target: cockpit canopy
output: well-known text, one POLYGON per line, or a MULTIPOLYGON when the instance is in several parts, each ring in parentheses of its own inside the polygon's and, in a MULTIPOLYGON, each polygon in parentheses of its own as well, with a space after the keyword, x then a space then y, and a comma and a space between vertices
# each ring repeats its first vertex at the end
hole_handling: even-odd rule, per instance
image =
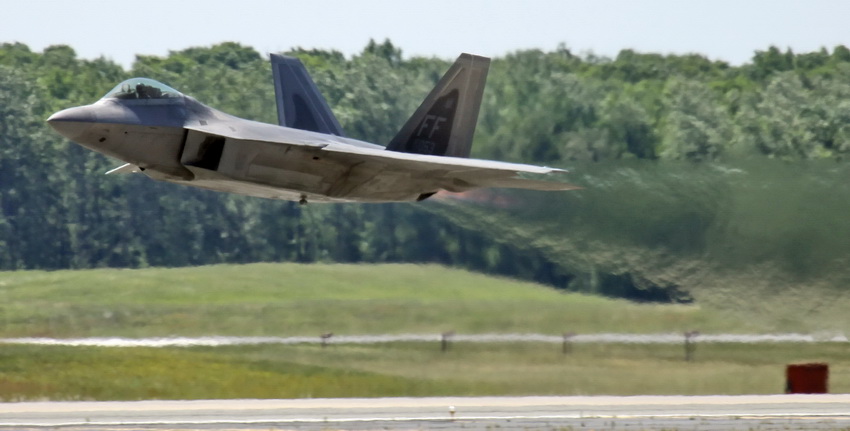
POLYGON ((132 78, 122 82, 115 87, 102 98, 107 99, 136 100, 165 99, 179 98, 183 95, 178 91, 170 87, 155 80, 146 78, 132 78))

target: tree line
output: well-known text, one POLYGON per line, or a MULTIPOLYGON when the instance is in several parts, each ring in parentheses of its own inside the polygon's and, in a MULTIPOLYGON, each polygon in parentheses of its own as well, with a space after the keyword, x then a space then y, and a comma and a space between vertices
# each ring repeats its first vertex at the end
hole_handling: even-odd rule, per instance
MULTIPOLYGON (((606 181, 614 181, 618 171, 604 168, 643 162, 636 182, 664 171, 685 183, 691 180, 664 166, 720 166, 742 160, 771 160, 781 163, 825 161, 841 164, 850 149, 850 50, 843 46, 805 54, 771 47, 755 53, 751 62, 737 67, 697 55, 663 55, 625 50, 613 58, 574 54, 564 46, 550 52, 526 49, 493 60, 473 148, 473 157, 571 167, 575 180, 589 188, 566 198, 573 208, 586 208, 566 218, 563 206, 533 205, 546 219, 547 231, 528 225, 511 234, 500 223, 488 224, 460 201, 443 200, 418 204, 341 204, 300 206, 296 204, 217 193, 156 182, 139 175, 103 177, 117 162, 70 143, 48 129, 43 119, 59 109, 93 102, 122 80, 136 75, 157 79, 220 110, 253 120, 277 122, 269 62, 254 49, 232 42, 171 52, 167 57, 139 56, 128 71, 108 59, 80 60, 70 46, 52 46, 39 53, 20 43, 0 44, 0 270, 201 265, 222 262, 284 261, 321 262, 436 262, 545 282, 559 287, 650 300, 672 300, 685 297, 682 286, 637 275, 640 271, 607 264, 602 252, 590 267, 546 246, 529 247, 530 240, 569 228, 594 233, 586 241, 603 241, 610 217, 591 217, 605 202, 606 181), (581 176, 604 170, 614 177, 581 176), (581 206, 590 200, 601 206, 581 206)), ((294 49, 287 53, 303 60, 349 136, 385 145, 449 66, 449 59, 406 57, 391 41, 371 42, 358 54, 348 58, 337 51, 294 49)), ((626 238, 643 238, 652 250, 700 250, 720 206, 701 204, 685 193, 668 204, 685 209, 660 215, 634 204, 617 227, 626 238)), ((703 182, 685 188, 698 194, 706 190, 703 182)), ((617 199, 641 199, 618 194, 617 199)))

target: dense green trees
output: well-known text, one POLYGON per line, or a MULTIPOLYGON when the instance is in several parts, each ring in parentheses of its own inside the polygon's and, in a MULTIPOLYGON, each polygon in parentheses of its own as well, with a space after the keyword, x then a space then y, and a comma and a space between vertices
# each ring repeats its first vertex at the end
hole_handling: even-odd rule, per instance
MULTIPOLYGON (((248 261, 438 262, 539 280, 561 287, 646 299, 687 297, 688 285, 660 268, 672 268, 670 251, 691 263, 701 256, 713 265, 729 254, 756 261, 789 259, 800 240, 759 239, 787 252, 758 251, 738 242, 733 251, 725 247, 729 226, 751 226, 734 217, 760 217, 772 210, 766 205, 756 208, 738 205, 733 196, 749 196, 753 189, 735 189, 737 161, 754 158, 791 162, 828 160, 840 167, 850 150, 850 51, 845 47, 798 54, 773 47, 755 53, 751 63, 736 67, 696 55, 668 56, 623 50, 615 59, 575 55, 563 46, 552 52, 522 50, 493 60, 472 156, 573 167, 573 179, 588 189, 565 196, 488 193, 483 204, 461 204, 456 200, 437 200, 420 204, 308 206, 214 193, 151 181, 143 176, 102 176, 115 162, 62 140, 45 126, 43 119, 60 108, 93 102, 121 80, 135 75, 155 78, 225 112, 261 121, 277 122, 268 62, 252 48, 233 43, 174 51, 166 57, 139 56, 129 72, 106 59, 81 60, 69 46, 53 46, 38 54, 22 44, 0 44, 0 269, 166 266, 248 261), (537 213, 514 218, 503 202, 520 202, 537 213), (646 268, 622 254, 636 252, 661 256, 646 268), (659 186, 663 193, 651 187, 617 188, 618 182, 659 186), (716 174, 688 176, 702 170, 716 174)), ((399 48, 388 42, 372 42, 350 59, 335 51, 292 50, 308 67, 349 136, 385 145, 450 64, 443 59, 405 58, 399 48)), ((807 245, 820 262, 847 258, 850 252, 817 233, 822 241, 807 245), (827 242, 829 254, 816 253, 827 242)), ((807 177, 808 184, 836 184, 834 170, 827 182, 807 177)), ((782 164, 768 163, 771 169, 782 170, 782 164)))

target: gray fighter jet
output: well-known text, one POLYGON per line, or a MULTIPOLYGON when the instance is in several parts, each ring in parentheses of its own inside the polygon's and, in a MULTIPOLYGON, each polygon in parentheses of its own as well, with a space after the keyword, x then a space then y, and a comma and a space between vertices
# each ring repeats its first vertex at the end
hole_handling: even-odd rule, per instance
POLYGON ((522 176, 565 172, 559 169, 468 158, 490 61, 486 58, 467 54, 461 55, 389 144, 385 147, 348 138, 301 62, 295 58, 271 54, 279 122, 279 126, 237 118, 212 108, 159 82, 144 78, 133 78, 121 83, 94 104, 61 110, 46 120, 59 133, 85 147, 126 162, 106 174, 141 172, 155 179, 220 191, 270 198, 307 202, 379 202, 423 200, 440 191, 461 192, 484 187, 499 187, 544 190, 569 190, 577 187, 562 182, 533 179, 522 176))

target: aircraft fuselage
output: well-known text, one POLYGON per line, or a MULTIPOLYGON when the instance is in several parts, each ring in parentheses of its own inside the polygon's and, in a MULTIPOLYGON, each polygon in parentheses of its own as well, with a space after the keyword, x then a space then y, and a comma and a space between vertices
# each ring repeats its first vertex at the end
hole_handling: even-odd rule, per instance
POLYGON ((132 78, 119 84, 98 101, 90 105, 66 109, 50 116, 47 121, 59 133, 87 148, 121 160, 127 164, 108 173, 143 172, 152 178, 214 190, 277 199, 328 202, 385 202, 422 200, 441 190, 460 192, 483 187, 506 187, 545 190, 568 190, 576 187, 565 183, 530 179, 522 176, 566 172, 561 169, 468 158, 490 60, 463 53, 386 147, 345 137, 341 126, 300 61, 294 58, 271 54, 280 126, 238 118, 214 109, 162 83, 146 78, 132 78))
POLYGON ((336 182, 354 167, 335 158, 326 161, 317 151, 330 145, 384 150, 382 146, 351 139, 242 119, 211 108, 188 96, 182 95, 166 99, 132 100, 103 99, 91 105, 71 108, 55 113, 47 122, 61 134, 85 147, 134 165, 152 178, 215 190, 276 199, 297 200, 309 197, 311 201, 350 201, 355 200, 378 201, 402 199, 414 200, 420 195, 415 191, 401 190, 386 199, 373 199, 348 194, 336 182), (281 144, 288 143, 298 144, 294 147, 281 144))

